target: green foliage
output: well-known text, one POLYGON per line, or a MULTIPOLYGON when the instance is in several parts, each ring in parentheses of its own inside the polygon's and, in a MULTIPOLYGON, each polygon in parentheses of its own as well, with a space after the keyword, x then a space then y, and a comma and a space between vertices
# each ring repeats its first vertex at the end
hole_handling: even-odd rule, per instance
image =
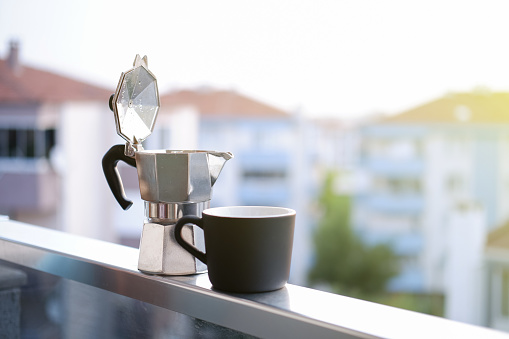
POLYGON ((323 284, 330 286, 335 293, 341 294, 364 299, 371 299, 384 292, 387 282, 398 273, 398 262, 396 257, 389 246, 382 244, 374 246, 369 246, 363 243, 351 228, 350 221, 350 197, 345 195, 339 195, 334 192, 335 175, 331 173, 327 177, 319 201, 323 214, 314 236, 315 252, 315 262, 308 275, 309 281, 312 285, 323 284))

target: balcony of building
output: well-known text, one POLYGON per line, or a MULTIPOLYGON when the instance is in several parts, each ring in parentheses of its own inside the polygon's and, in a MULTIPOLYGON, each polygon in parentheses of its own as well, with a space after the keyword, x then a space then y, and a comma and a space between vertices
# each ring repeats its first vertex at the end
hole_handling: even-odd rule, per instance
POLYGON ((373 175, 383 175, 395 177, 408 176, 418 176, 423 174, 425 168, 423 160, 417 157, 413 157, 408 159, 393 159, 381 156, 377 157, 366 157, 361 159, 359 163, 361 169, 373 175))
POLYGON ((416 214, 420 213, 424 205, 424 200, 422 196, 411 194, 400 195, 386 194, 374 194, 370 195, 360 195, 356 197, 355 204, 360 208, 378 212, 395 213, 407 213, 416 214))
POLYGON ((207 274, 174 277, 143 274, 137 270, 138 249, 133 248, 12 221, 4 217, 0 221, 0 284, 2 303, 0 318, 2 333, 11 338, 188 338, 378 338, 508 338, 505 333, 462 323, 293 285, 289 284, 277 291, 253 294, 235 294, 222 292, 211 287, 207 274))

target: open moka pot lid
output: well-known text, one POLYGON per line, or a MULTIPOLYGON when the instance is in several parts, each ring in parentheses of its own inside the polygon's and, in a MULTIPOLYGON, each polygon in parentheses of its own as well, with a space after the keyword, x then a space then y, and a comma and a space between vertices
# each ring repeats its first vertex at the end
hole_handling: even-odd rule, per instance
POLYGON ((147 60, 147 56, 141 57, 137 54, 132 69, 122 73, 117 87, 115 92, 110 99, 110 107, 114 113, 117 132, 126 142, 125 154, 129 156, 133 156, 135 151, 143 149, 141 143, 152 133, 160 106, 159 95, 156 78, 148 68, 147 60))

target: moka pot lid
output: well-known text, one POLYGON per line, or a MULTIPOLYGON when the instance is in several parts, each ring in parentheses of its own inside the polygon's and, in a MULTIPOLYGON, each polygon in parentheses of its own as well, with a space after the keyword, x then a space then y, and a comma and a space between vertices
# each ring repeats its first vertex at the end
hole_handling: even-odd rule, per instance
POLYGON ((111 97, 110 106, 114 113, 117 132, 127 142, 126 147, 137 150, 143 141, 152 133, 160 106, 159 95, 156 78, 148 68, 147 59, 147 55, 142 58, 137 54, 132 69, 122 73, 115 94, 111 97))

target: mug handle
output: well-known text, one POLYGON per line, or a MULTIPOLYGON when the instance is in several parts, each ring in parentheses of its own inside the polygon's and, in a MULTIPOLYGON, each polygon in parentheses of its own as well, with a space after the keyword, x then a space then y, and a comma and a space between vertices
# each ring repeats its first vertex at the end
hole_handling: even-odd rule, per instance
POLYGON ((184 216, 179 219, 175 225, 175 236, 177 243, 181 246, 192 255, 197 258, 205 264, 206 264, 206 254, 197 249, 196 247, 190 244, 182 238, 182 234, 181 234, 183 227, 187 224, 191 224, 199 227, 203 230, 203 219, 197 216, 187 215, 189 216, 184 216))

